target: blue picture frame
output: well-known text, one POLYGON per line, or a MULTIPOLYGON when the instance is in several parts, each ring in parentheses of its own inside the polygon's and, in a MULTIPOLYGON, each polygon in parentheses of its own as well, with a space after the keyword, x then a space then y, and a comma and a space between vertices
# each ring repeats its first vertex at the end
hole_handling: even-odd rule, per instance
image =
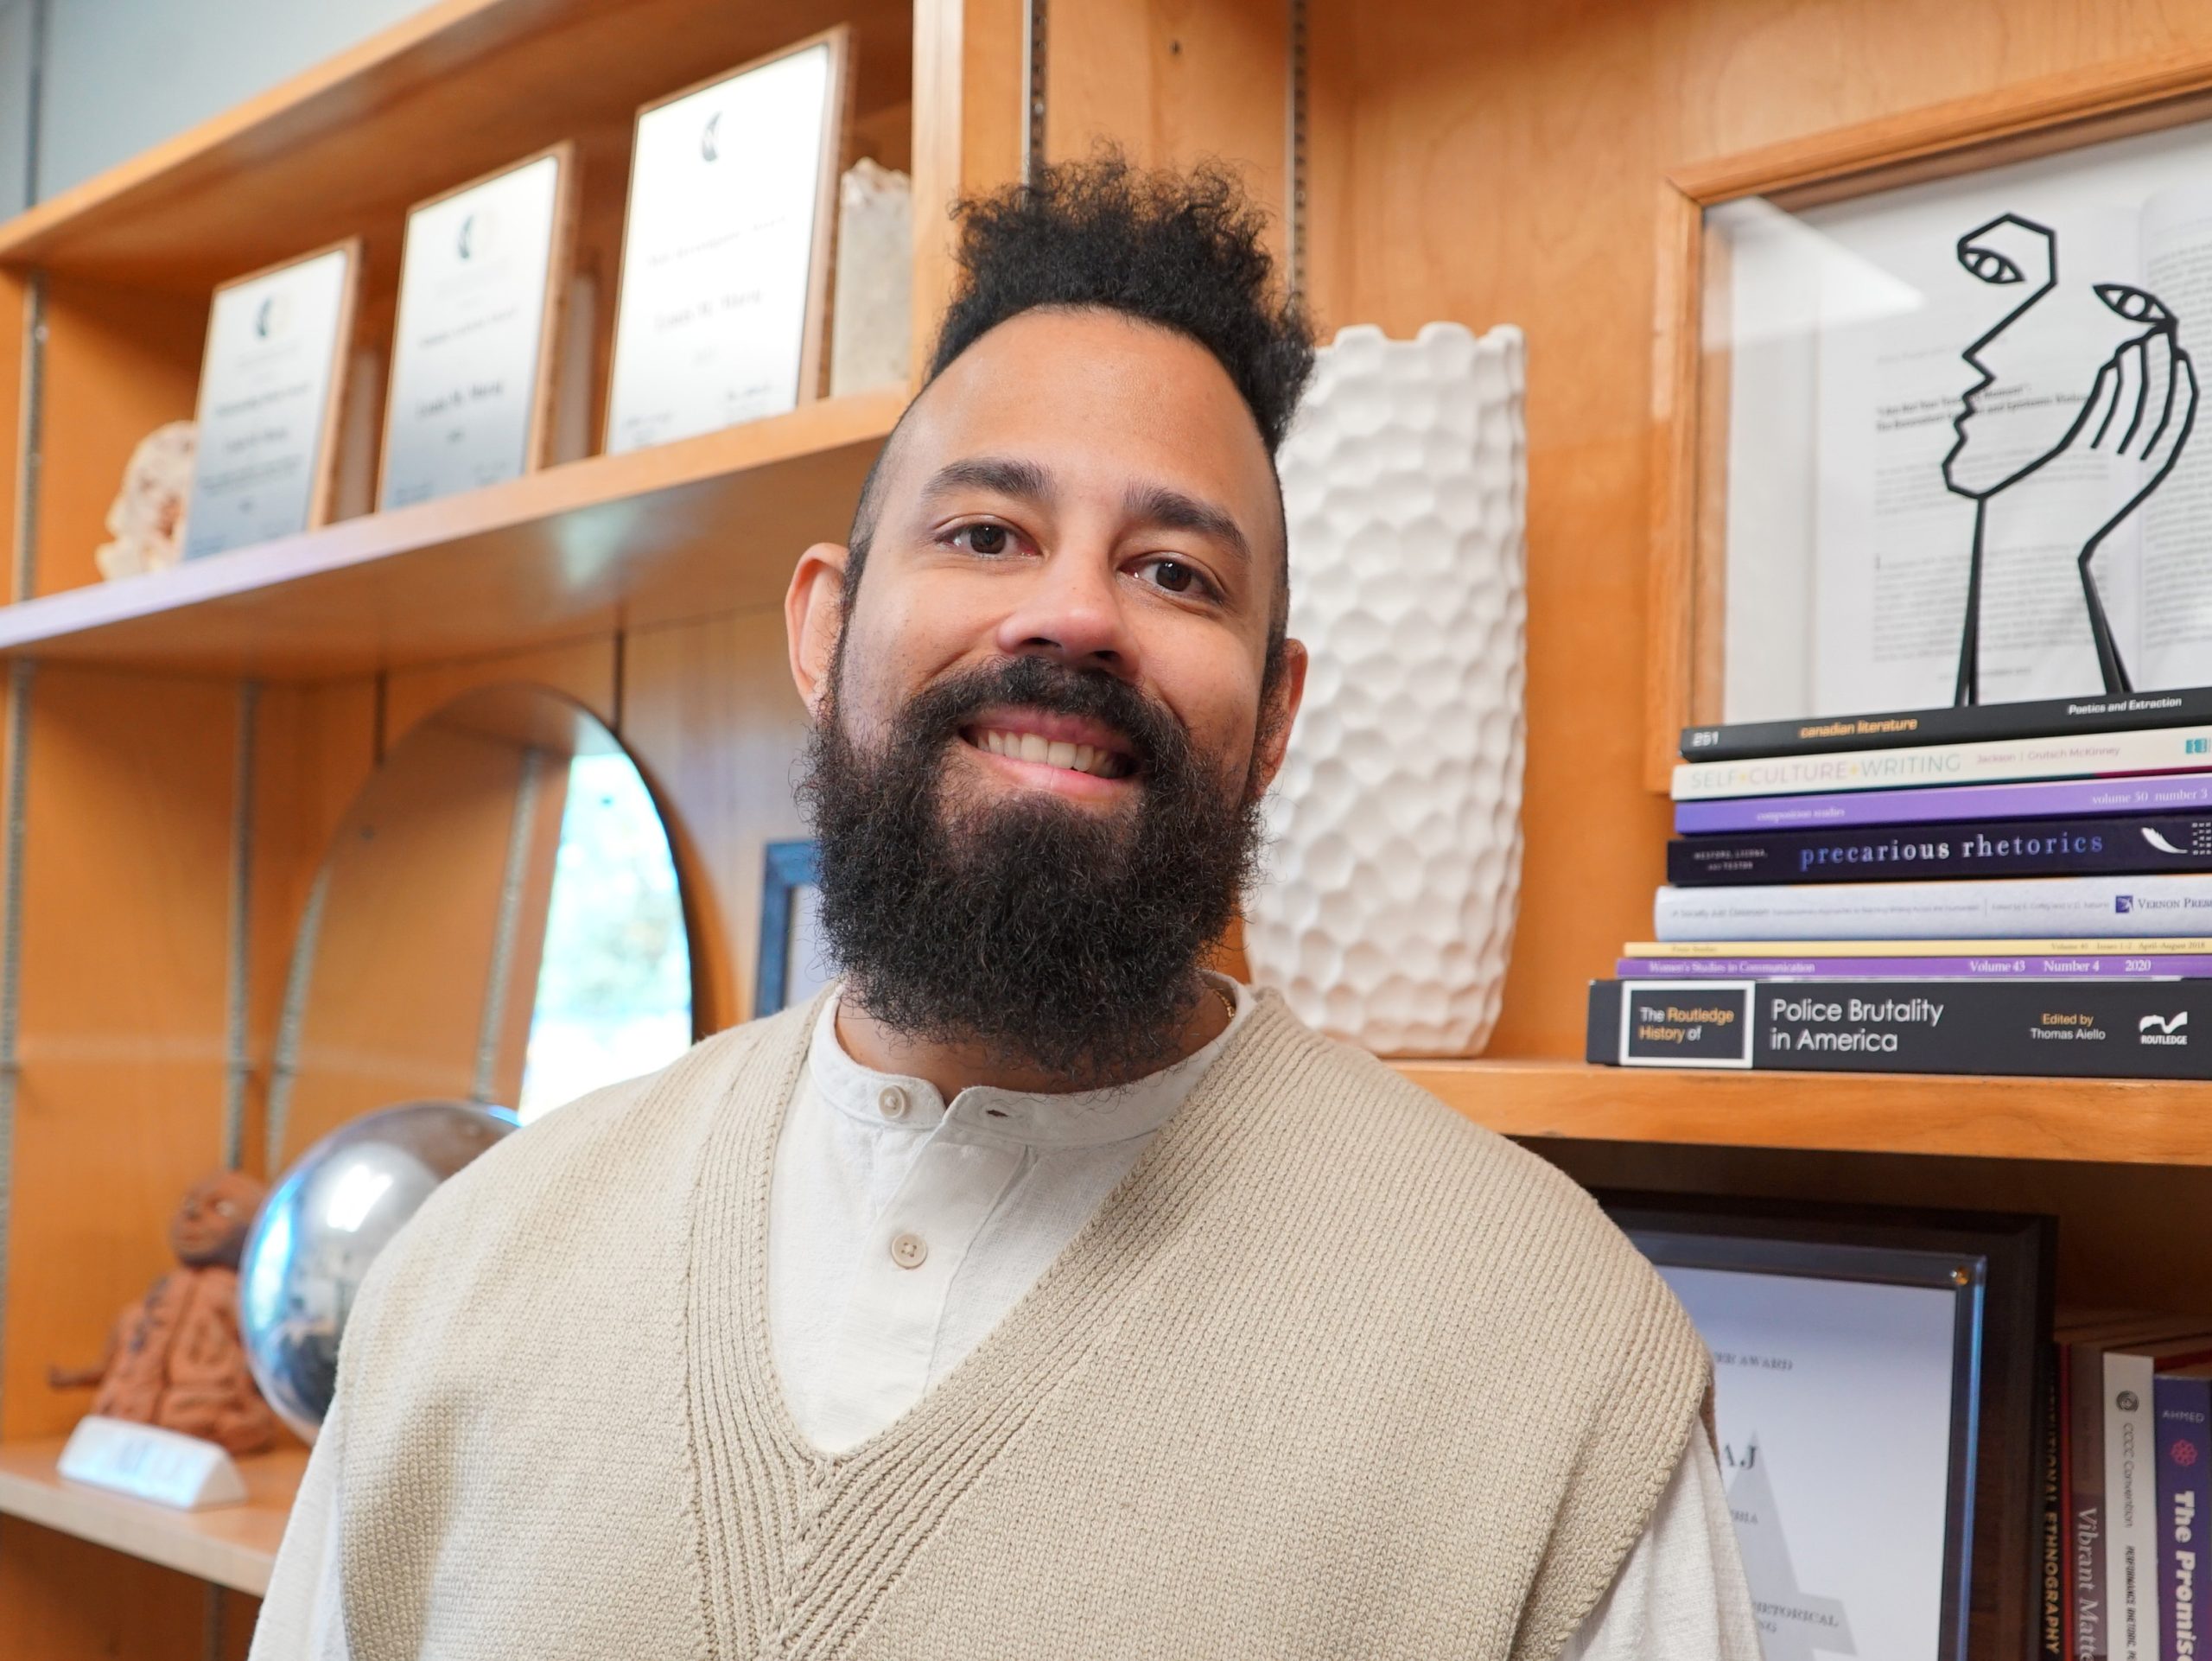
POLYGON ((818 882, 818 854, 812 840, 772 841, 766 844, 753 1015, 757 1018, 779 1013, 788 1006, 791 989, 791 955, 801 891, 818 882))

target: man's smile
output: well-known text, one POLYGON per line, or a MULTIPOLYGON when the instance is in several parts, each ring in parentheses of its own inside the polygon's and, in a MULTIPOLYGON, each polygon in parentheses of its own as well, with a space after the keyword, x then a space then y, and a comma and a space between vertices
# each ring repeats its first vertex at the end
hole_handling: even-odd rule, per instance
POLYGON ((1128 741, 1110 726, 1090 718, 1002 704, 987 710, 961 729, 963 741, 1014 781, 1032 788, 1045 788, 1079 799, 1103 800, 1120 796, 1138 768, 1128 741))

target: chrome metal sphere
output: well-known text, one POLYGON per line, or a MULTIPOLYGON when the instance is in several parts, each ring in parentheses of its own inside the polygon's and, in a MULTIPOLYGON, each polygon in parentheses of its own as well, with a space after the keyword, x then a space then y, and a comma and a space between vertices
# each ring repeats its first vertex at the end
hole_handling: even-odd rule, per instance
POLYGON ((315 1143, 294 1164, 263 1206, 246 1244, 240 1268, 240 1327, 251 1372, 265 1399, 296 1433, 312 1443, 332 1403, 341 1333, 364 1278, 375 1257, 441 1183, 515 1128, 517 1120, 507 1111, 451 1101, 429 1101, 386 1108, 352 1121, 315 1143))

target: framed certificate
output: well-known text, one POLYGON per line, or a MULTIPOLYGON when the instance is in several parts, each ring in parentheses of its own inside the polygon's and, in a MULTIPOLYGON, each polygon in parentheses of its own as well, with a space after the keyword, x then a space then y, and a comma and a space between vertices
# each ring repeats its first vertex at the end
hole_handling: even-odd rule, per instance
POLYGON ((609 393, 606 450, 620 453, 788 410, 820 394, 836 181, 849 123, 849 33, 842 25, 772 56, 644 108, 637 119, 609 393))
POLYGON ((2054 1225, 2050 1218, 1851 1208, 1647 1194, 1600 1194, 1601 1201, 1674 1289, 1713 1354, 1716 1450, 1767 1656, 1881 1656, 1887 1661, 1947 1661, 2027 1654, 2037 1607, 2054 1225))
POLYGON ((574 169, 572 148, 565 143, 413 207, 407 220, 379 479, 378 507, 397 507, 510 479, 543 465, 550 441, 552 359, 573 232, 574 169))
POLYGON ((328 517, 343 362, 351 340, 359 261, 359 239, 350 239, 219 287, 213 297, 197 402, 198 444, 182 547, 184 558, 194 558, 313 528, 328 517))

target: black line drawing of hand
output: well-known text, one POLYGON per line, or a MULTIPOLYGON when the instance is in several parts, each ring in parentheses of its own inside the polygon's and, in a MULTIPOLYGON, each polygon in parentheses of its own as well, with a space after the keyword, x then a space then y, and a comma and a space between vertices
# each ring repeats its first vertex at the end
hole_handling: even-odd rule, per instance
POLYGON ((1946 487, 1977 503, 1955 702, 1963 706, 1979 702, 1979 644, 1985 544, 1992 504, 2002 497, 2005 514, 2025 516, 2040 540, 2078 546, 2077 564, 2090 634, 2107 695, 2133 690, 2107 618, 2093 567, 2100 548, 2171 474, 2193 430, 2199 387, 2192 360, 2177 339, 2178 319, 2154 295, 2129 284, 2107 283, 2060 289, 2056 233, 2032 221, 2008 213, 1961 237, 1955 251, 1961 265, 1982 283, 2024 287, 2025 296, 1961 354, 1981 376, 1961 397, 1956 441, 1942 464, 1946 487), (1999 379, 1983 354, 2018 327, 2021 334, 2039 330, 2044 359, 2086 351, 2070 384, 2076 390, 2101 355, 2086 395, 2069 417, 2065 386, 2030 386, 2014 405, 1987 411, 1978 401, 1999 379), (2044 490, 2037 479, 2052 462, 2070 454, 2137 465, 2140 482, 2115 512, 2105 499, 2065 487, 2044 490), (1977 442, 1974 428, 1994 418, 2015 422, 2009 442, 1977 442), (2115 328, 2122 337, 2107 351, 2115 328))
MULTIPOLYGON (((2138 290, 2126 289, 2125 297, 2157 305, 2161 320, 2145 334, 2128 342, 2101 368, 2076 435, 2086 436, 2088 449, 2143 465, 2145 480, 2117 512, 2112 513, 2084 540, 2078 563, 2102 678, 2108 695, 2134 690, 2105 614, 2094 567, 2094 559, 2107 537, 2158 488, 2175 466, 2192 430, 2200 391, 2192 360, 2176 339, 2173 319, 2152 297, 2138 290)), ((2107 292, 2121 285, 2098 285, 2097 293, 2113 305, 2107 292)))

